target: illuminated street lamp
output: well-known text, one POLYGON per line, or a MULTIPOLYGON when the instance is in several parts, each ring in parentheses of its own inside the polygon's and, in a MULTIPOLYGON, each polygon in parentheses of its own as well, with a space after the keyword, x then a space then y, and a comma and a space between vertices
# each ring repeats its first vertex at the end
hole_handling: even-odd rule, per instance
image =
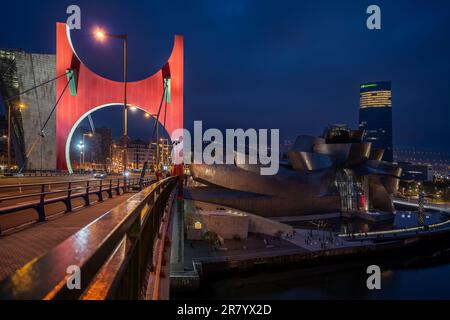
POLYGON ((97 29, 94 34, 94 36, 95 36, 97 40, 101 41, 105 40, 106 36, 105 32, 103 30, 99 29, 97 29))
POLYGON ((101 29, 94 30, 94 36, 97 40, 101 42, 105 41, 107 37, 119 39, 123 40, 123 65, 124 99, 124 129, 123 133, 125 140, 125 151, 123 159, 123 167, 124 173, 126 172, 127 160, 128 139, 127 138, 127 34, 110 34, 101 29))

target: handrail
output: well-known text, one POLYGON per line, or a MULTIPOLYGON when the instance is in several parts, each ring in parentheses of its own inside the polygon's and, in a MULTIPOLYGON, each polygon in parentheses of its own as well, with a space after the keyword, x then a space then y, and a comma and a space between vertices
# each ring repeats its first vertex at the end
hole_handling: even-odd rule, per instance
MULTIPOLYGON (((0 203, 13 200, 22 200, 28 198, 40 197, 38 199, 34 199, 30 201, 9 205, 0 206, 0 215, 9 214, 29 209, 34 209, 38 215, 38 221, 45 221, 46 217, 45 206, 51 204, 58 202, 62 202, 66 207, 66 212, 72 211, 72 199, 83 198, 86 207, 90 204, 89 195, 97 195, 99 201, 103 201, 103 192, 107 192, 109 198, 113 198, 113 191, 120 195, 120 188, 124 193, 131 187, 135 186, 137 187, 149 185, 153 180, 148 178, 141 181, 140 178, 133 178, 131 179, 118 179, 114 181, 118 183, 113 185, 113 179, 109 179, 104 183, 105 180, 89 180, 79 181, 57 182, 58 185, 67 184, 67 188, 50 191, 45 190, 51 183, 44 183, 33 185, 33 187, 40 187, 40 192, 34 191, 31 193, 4 197, 0 199, 0 203), (65 195, 53 197, 47 197, 48 195, 65 194, 65 195), (98 182, 96 185, 90 182, 98 182)), ((0 236, 2 231, 0 228, 0 236)))
POLYGON ((159 229, 166 205, 176 189, 177 177, 171 177, 154 183, 103 215, 61 243, 46 254, 29 262, 5 279, 0 284, 0 300, 5 299, 137 299, 144 297, 141 292, 145 292, 145 275, 149 268, 154 268, 151 264, 153 254, 152 248, 159 229), (81 283, 81 289, 70 289, 66 285, 72 274, 67 274, 67 267, 79 266, 81 283))
POLYGON ((391 235, 395 236, 399 235, 410 234, 411 232, 426 231, 426 232, 439 231, 443 229, 448 230, 440 227, 450 225, 450 220, 445 221, 428 225, 399 229, 395 229, 380 231, 374 231, 363 233, 346 233, 338 234, 338 237, 343 238, 350 238, 350 240, 360 240, 365 238, 369 238, 372 236, 380 236, 391 235))
MULTIPOLYGON (((43 170, 38 170, 34 171, 26 171, 21 173, 23 177, 47 177, 68 176, 82 176, 89 175, 93 174, 91 172, 73 173, 72 174, 67 171, 44 170, 43 170)), ((7 176, 20 173, 17 171, 10 171, 6 170, 2 172, 2 175, 7 176)))
MULTIPOLYGON (((159 238, 156 245, 156 260, 155 264, 156 264, 154 272, 154 276, 155 280, 153 285, 153 289, 151 293, 152 300, 159 300, 160 296, 160 287, 162 272, 164 256, 165 252, 164 247, 165 245, 168 228, 169 223, 171 206, 169 205, 168 209, 164 213, 160 227, 158 233, 159 238)), ((172 199, 173 201, 173 194, 172 199)))
MULTIPOLYGON (((31 183, 22 184, 4 185, 0 185, 0 189, 14 188, 25 187, 34 187, 44 185, 58 185, 72 183, 78 183, 93 182, 109 180, 111 179, 88 179, 86 180, 71 180, 61 181, 51 182, 31 183)), ((113 180, 124 180, 124 178, 117 178, 113 180)), ((132 178, 130 179, 126 179, 128 180, 139 179, 137 178, 132 178)))

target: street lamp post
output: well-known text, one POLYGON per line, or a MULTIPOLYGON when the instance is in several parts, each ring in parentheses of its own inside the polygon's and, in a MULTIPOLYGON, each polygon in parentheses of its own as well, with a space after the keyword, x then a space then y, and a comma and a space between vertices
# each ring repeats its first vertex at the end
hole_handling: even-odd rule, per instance
POLYGON ((81 172, 82 167, 82 163, 83 151, 84 145, 83 141, 79 141, 81 142, 78 145, 79 150, 80 148, 80 153, 79 168, 80 174, 81 172))
MULTIPOLYGON (((90 132, 88 133, 83 133, 82 140, 82 144, 84 148, 85 145, 85 136, 91 137, 94 135, 90 132)), ((85 152, 83 152, 83 154, 82 161, 84 170, 86 170, 85 163, 85 152)))
POLYGON ((127 162, 127 151, 128 147, 127 128, 127 34, 110 34, 105 32, 101 30, 97 30, 94 35, 99 41, 103 41, 106 37, 115 38, 123 40, 123 65, 124 99, 124 118, 123 116, 124 124, 123 123, 124 129, 123 134, 125 141, 125 151, 123 157, 123 169, 124 173, 126 172, 127 162))

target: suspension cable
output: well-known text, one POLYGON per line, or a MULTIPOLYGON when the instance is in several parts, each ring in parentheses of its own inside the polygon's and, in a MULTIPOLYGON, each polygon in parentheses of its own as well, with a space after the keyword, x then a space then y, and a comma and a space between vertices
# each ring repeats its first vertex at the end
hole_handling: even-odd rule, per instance
POLYGON ((166 127, 166 122, 167 106, 167 99, 165 99, 164 110, 164 118, 163 125, 165 129, 166 127))
MULTIPOLYGON (((151 147, 153 144, 153 143, 155 140, 155 134, 158 130, 159 118, 161 110, 165 95, 166 91, 166 84, 167 83, 163 82, 163 91, 156 119, 152 134, 151 147)), ((156 141, 156 147, 157 155, 156 154, 157 167, 159 164, 159 148, 158 141, 156 141)), ((158 138, 158 137, 156 138, 157 140, 158 138)))
POLYGON ((46 120, 37 136, 34 141, 28 152, 27 152, 25 156, 25 160, 22 166, 19 171, 20 173, 23 170, 27 159, 28 159, 37 143, 39 138, 43 138, 44 136, 44 131, 51 117, 56 109, 56 108, 64 94, 71 80, 72 80, 73 74, 69 77, 69 78, 61 94, 58 98, 55 104, 46 120))
POLYGON ((163 92, 162 97, 160 102, 159 107, 155 124, 153 129, 152 136, 152 142, 154 141, 155 137, 156 128, 158 124, 160 113, 164 99, 166 90, 166 84, 164 84, 163 88, 163 92))
POLYGON ((6 102, 13 100, 33 90, 37 89, 37 88, 47 84, 60 78, 67 75, 68 72, 65 73, 60 75, 35 86, 24 91, 19 93, 19 94, 13 96, 3 100, 5 101, 6 102))
MULTIPOLYGON (((42 120, 41 111, 38 92, 37 87, 34 91, 37 106, 39 121, 39 126, 42 126, 42 120)), ((33 83, 35 87, 36 85, 36 76, 34 67, 33 56, 31 53, 29 56, 30 58, 31 68, 33 76, 33 83)), ((43 147, 41 143, 40 158, 40 165, 42 171, 43 163, 43 147)))
POLYGON ((46 126, 60 101, 66 90, 69 84, 73 77, 73 73, 72 73, 67 82, 61 94, 58 98, 55 104, 45 122, 41 129, 41 134, 42 134, 46 126))

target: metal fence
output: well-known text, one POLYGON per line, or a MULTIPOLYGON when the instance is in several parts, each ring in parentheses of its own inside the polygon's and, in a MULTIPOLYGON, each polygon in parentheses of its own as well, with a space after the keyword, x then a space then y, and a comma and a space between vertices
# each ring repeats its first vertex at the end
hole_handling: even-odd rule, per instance
POLYGON ((9 214, 29 209, 34 209, 37 213, 37 221, 45 221, 46 217, 45 206, 59 202, 64 204, 66 208, 66 212, 72 212, 72 200, 79 198, 83 198, 85 207, 90 205, 90 195, 96 195, 99 201, 103 201, 104 197, 103 193, 105 192, 109 198, 113 198, 113 193, 119 195, 121 191, 124 192, 132 188, 138 189, 149 185, 154 180, 137 178, 129 179, 117 179, 99 180, 93 179, 76 181, 54 182, 31 184, 8 185, 0 186, 0 194, 7 192, 13 192, 16 194, 0 197, 0 215, 9 214), (8 202, 12 204, 3 204, 8 202))

